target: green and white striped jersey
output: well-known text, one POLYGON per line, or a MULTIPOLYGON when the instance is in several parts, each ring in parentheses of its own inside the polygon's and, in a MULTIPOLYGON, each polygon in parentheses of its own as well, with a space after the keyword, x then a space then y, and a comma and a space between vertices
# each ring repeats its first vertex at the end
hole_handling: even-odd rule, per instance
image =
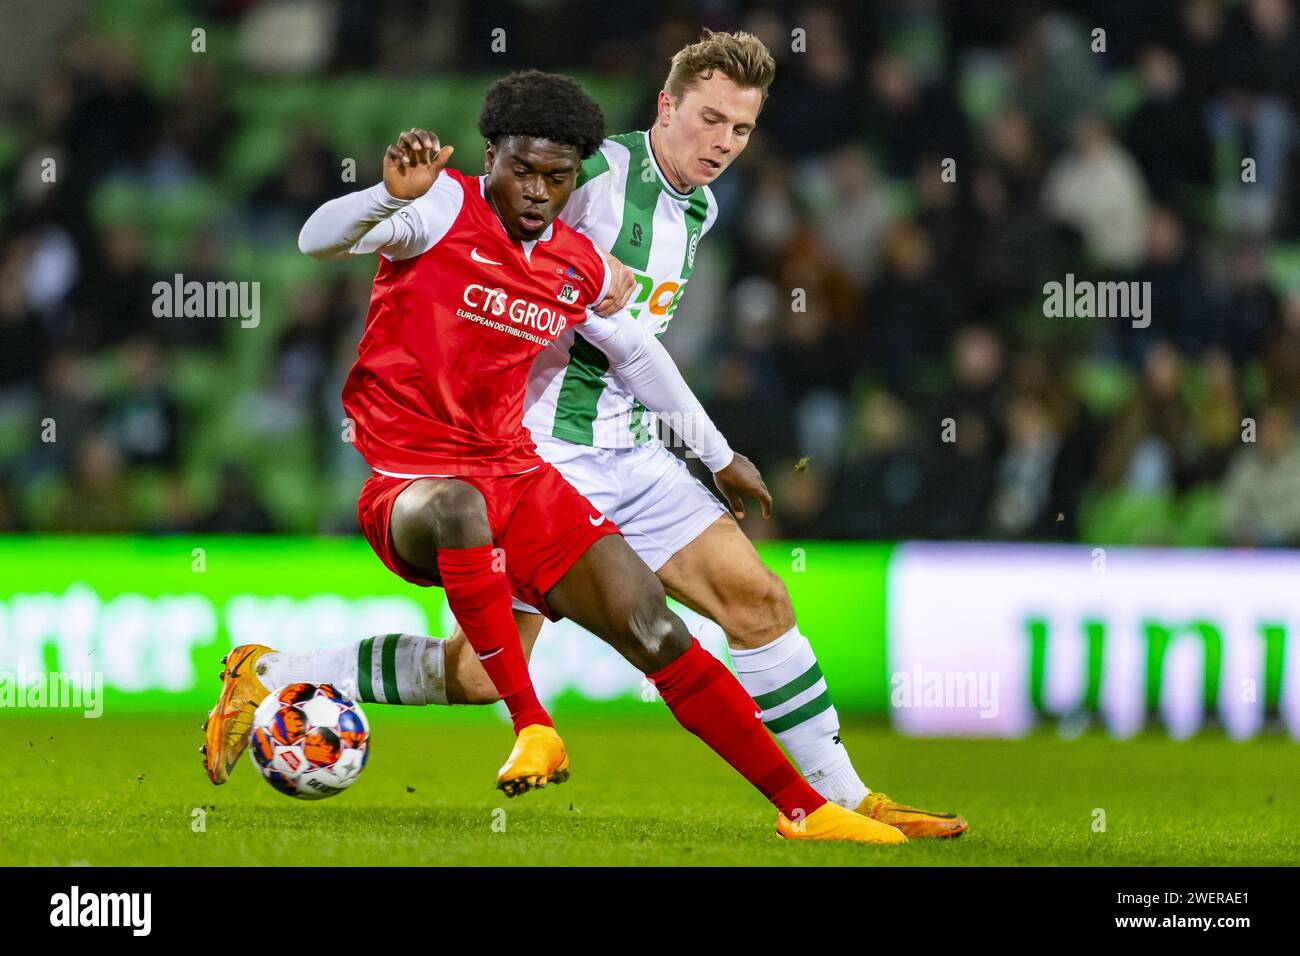
MULTIPOLYGON (((693 268, 697 244, 716 219, 717 205, 707 185, 682 195, 668 184, 650 149, 648 130, 612 136, 582 165, 577 186, 560 217, 634 271, 639 286, 619 320, 636 320, 657 336, 666 331, 693 268)), ((610 368, 604 353, 570 329, 539 355, 532 368, 525 403, 524 424, 535 434, 547 434, 580 444, 609 448, 623 448, 643 444, 658 436, 654 418, 610 368)))

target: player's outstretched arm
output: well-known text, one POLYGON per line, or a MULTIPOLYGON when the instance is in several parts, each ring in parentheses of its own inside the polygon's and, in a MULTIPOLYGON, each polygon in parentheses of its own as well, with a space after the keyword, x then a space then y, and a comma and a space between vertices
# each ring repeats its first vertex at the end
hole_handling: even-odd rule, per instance
POLYGON ((454 220, 459 208, 459 191, 433 189, 454 148, 440 146, 436 136, 426 130, 413 129, 401 134, 385 152, 383 182, 325 203, 312 214, 299 234, 299 250, 318 259, 334 259, 380 251, 394 259, 416 256, 436 244, 454 220))
POLYGON ((716 483, 737 515, 744 516, 743 495, 751 495, 760 503, 765 518, 771 514, 771 496, 756 467, 745 456, 735 453, 705 411, 662 344, 641 325, 631 320, 604 319, 590 314, 577 331, 609 357, 611 365, 646 408, 667 420, 669 424, 714 474, 716 483))

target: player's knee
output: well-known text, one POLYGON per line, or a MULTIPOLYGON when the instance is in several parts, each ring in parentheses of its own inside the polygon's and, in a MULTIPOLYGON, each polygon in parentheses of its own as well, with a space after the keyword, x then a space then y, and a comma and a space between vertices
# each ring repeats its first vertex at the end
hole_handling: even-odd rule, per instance
POLYGON ((486 513, 486 505, 481 493, 471 485, 457 481, 417 482, 399 497, 394 505, 393 526, 396 535, 400 528, 405 538, 418 537, 426 546, 435 550, 441 547, 468 547, 490 542, 491 534, 486 513))
POLYGON ((662 589, 646 588, 643 592, 627 599, 620 615, 626 623, 627 637, 639 659, 633 661, 646 673, 653 673, 665 667, 688 649, 691 637, 682 620, 668 609, 662 589))
POLYGON ((791 600, 783 579, 760 564, 754 571, 736 579, 727 589, 724 595, 724 608, 717 620, 735 644, 743 647, 762 646, 791 629, 795 622, 791 600))
POLYGON ((787 624, 782 630, 787 630, 793 626, 794 618, 792 605, 788 590, 781 577, 764 568, 765 585, 760 603, 766 617, 771 620, 787 624))
POLYGON ((437 525, 439 540, 456 547, 486 536, 490 541, 490 530, 487 519, 486 504, 482 495, 476 488, 463 482, 452 481, 440 483, 430 495, 429 505, 437 525))

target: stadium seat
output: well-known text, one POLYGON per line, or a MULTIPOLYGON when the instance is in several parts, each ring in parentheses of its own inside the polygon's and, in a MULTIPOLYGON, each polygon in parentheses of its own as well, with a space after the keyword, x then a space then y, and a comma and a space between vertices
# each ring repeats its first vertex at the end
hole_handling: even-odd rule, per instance
POLYGON ((1221 515, 1221 493, 1216 486, 1208 484, 1196 487, 1184 494, 1178 504, 1177 544, 1193 547, 1209 547, 1221 543, 1220 519, 1221 515))
POLYGON ((164 472, 154 468, 134 468, 128 475, 128 497, 132 514, 138 527, 155 528, 163 526, 168 515, 168 478, 164 472))
POLYGON ((1073 369, 1072 376, 1074 388, 1091 414, 1095 416, 1108 418, 1118 413, 1131 396, 1136 384, 1132 370, 1117 362, 1095 359, 1087 359, 1077 364, 1073 369))
POLYGON ((59 509, 68 491, 68 483, 63 475, 52 471, 45 471, 33 477, 25 479, 20 486, 20 494, 23 510, 31 525, 32 530, 39 531, 57 530, 59 509))
POLYGON ((1087 543, 1107 545, 1154 545, 1172 543, 1176 531, 1174 495, 1167 493, 1136 493, 1123 490, 1106 491, 1094 489, 1086 494, 1081 505, 1080 524, 1081 537, 1087 543))

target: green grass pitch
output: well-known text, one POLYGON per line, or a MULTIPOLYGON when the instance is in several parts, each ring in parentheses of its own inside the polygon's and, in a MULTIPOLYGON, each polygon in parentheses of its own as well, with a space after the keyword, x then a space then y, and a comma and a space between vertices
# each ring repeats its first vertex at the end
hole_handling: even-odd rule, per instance
POLYGON ((846 724, 844 737, 868 783, 906 802, 965 813, 972 829, 958 841, 918 841, 892 848, 786 843, 774 834, 774 811, 711 753, 660 713, 610 720, 557 714, 575 767, 570 783, 508 801, 491 788, 510 743, 509 728, 490 714, 436 709, 403 712, 371 705, 373 758, 351 791, 315 804, 286 798, 265 785, 246 758, 222 789, 209 785, 200 765, 200 715, 110 716, 97 720, 12 713, 0 718, 0 865, 909 865, 1278 865, 1300 861, 1299 806, 1294 744, 1279 738, 1236 743, 1214 735, 1178 743, 1153 734, 1121 743, 1093 733, 1068 742, 1047 731, 1022 741, 920 741, 901 738, 875 722, 846 724), (1094 830, 1097 809, 1105 812, 1105 832, 1094 830), (201 833, 194 810, 205 808, 201 833))

